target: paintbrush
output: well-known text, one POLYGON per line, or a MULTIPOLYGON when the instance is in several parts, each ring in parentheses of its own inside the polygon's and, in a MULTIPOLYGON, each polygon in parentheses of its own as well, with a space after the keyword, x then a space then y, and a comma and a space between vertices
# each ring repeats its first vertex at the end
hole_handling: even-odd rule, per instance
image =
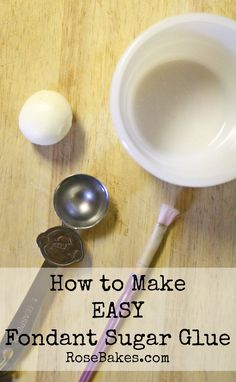
MULTIPOLYGON (((147 269, 151 263, 157 250, 158 249, 167 230, 167 229, 179 214, 179 211, 168 205, 162 203, 160 211, 157 222, 141 256, 138 261, 136 266, 143 274, 147 269)), ((111 318, 108 322, 105 329, 102 334, 94 350, 93 355, 97 355, 105 350, 107 345, 105 343, 104 339, 108 330, 117 328, 120 321, 120 318, 111 318)), ((132 288, 131 281, 132 277, 131 275, 127 283, 124 291, 117 303, 116 306, 120 306, 120 303, 124 301, 130 301, 134 293, 137 293, 132 288)), ((80 378, 78 382, 88 382, 92 376, 95 369, 96 364, 90 361, 87 365, 80 378)))

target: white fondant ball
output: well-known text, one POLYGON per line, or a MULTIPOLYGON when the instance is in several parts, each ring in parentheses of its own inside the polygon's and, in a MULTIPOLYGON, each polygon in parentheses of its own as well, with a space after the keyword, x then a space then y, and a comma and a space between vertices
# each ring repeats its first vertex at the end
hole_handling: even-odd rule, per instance
POLYGON ((70 129, 72 124, 72 112, 71 107, 66 98, 56 91, 43 90, 35 93, 27 99, 20 112, 19 117, 19 128, 27 139, 34 144, 43 145, 49 145, 54 144, 63 139, 70 129))

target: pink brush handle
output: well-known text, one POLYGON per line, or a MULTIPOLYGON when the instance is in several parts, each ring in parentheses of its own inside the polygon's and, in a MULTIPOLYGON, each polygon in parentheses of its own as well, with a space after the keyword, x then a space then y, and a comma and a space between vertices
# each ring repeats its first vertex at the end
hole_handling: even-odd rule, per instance
MULTIPOLYGON (((150 238, 146 245, 141 257, 138 261, 137 266, 144 274, 145 268, 149 267, 154 256, 161 242, 166 231, 168 226, 177 214, 178 211, 174 210, 170 206, 163 205, 165 210, 164 217, 166 218, 169 213, 174 211, 173 217, 166 221, 164 220, 156 224, 150 238)), ((107 330, 117 328, 121 318, 111 318, 108 322, 104 331, 94 350, 93 355, 96 355, 100 352, 104 351, 107 346, 104 340, 107 330)), ((130 302, 131 299, 135 291, 132 290, 132 276, 130 276, 125 289, 123 293, 117 303, 115 307, 119 307, 121 302, 130 302)), ((79 382, 88 382, 92 375, 96 364, 90 361, 87 365, 85 369, 80 378, 79 382)))
MULTIPOLYGON (((120 318, 118 318, 112 317, 114 318, 110 318, 97 344, 93 353, 93 355, 96 355, 105 350, 107 346, 104 340, 106 336, 106 332, 111 329, 116 329, 118 326, 120 322, 120 318)), ((122 302, 130 302, 133 296, 133 295, 137 292, 132 290, 132 275, 131 275, 128 280, 124 291, 118 301, 117 300, 116 308, 118 308, 122 302)), ((90 379, 95 369, 96 363, 90 361, 87 365, 82 374, 79 380, 79 382, 88 382, 90 379)))

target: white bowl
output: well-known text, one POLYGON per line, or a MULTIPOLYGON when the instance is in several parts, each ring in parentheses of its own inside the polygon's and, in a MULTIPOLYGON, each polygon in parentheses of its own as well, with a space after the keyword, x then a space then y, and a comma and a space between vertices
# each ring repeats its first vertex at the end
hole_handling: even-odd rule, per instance
POLYGON ((210 186, 230 181, 236 177, 236 28, 236 23, 223 17, 207 14, 196 13, 177 16, 165 20, 149 28, 136 39, 127 50, 118 64, 112 80, 110 103, 113 122, 119 137, 132 158, 153 175, 165 181, 179 185, 195 187, 210 186))

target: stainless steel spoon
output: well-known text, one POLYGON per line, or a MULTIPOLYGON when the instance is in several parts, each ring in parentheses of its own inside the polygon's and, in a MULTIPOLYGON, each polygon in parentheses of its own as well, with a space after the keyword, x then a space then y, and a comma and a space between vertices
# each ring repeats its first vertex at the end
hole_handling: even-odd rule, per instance
MULTIPOLYGON (((100 222, 106 214, 109 203, 109 195, 105 186, 97 179, 91 176, 83 174, 75 174, 63 180, 57 187, 54 193, 54 209, 62 222, 62 226, 53 227, 42 233, 37 238, 37 243, 45 260, 30 288, 10 324, 8 328, 17 328, 19 333, 25 333, 30 334, 34 323, 46 295, 49 290, 49 275, 44 268, 50 268, 50 273, 54 272, 52 268, 71 265, 73 263, 81 261, 84 255, 83 243, 77 231, 75 230, 90 228, 100 222)), ((5 333, 0 344, 0 371, 11 371, 17 361, 24 351, 26 349, 17 343, 6 347, 7 333, 5 333)))
POLYGON ((84 174, 76 174, 64 179, 57 187, 54 194, 54 207, 57 214, 65 225, 74 229, 84 229, 91 228, 102 220, 107 211, 109 203, 109 196, 106 187, 97 179, 91 176, 84 174))
POLYGON ((109 203, 109 195, 105 186, 97 179, 91 176, 83 174, 75 174, 64 179, 57 187, 54 193, 54 209, 62 222, 63 226, 51 228, 38 236, 37 243, 43 255, 48 263, 58 266, 66 266, 82 260, 84 253, 82 242, 78 234, 75 230, 90 228, 99 223, 104 217, 107 211, 109 203))

